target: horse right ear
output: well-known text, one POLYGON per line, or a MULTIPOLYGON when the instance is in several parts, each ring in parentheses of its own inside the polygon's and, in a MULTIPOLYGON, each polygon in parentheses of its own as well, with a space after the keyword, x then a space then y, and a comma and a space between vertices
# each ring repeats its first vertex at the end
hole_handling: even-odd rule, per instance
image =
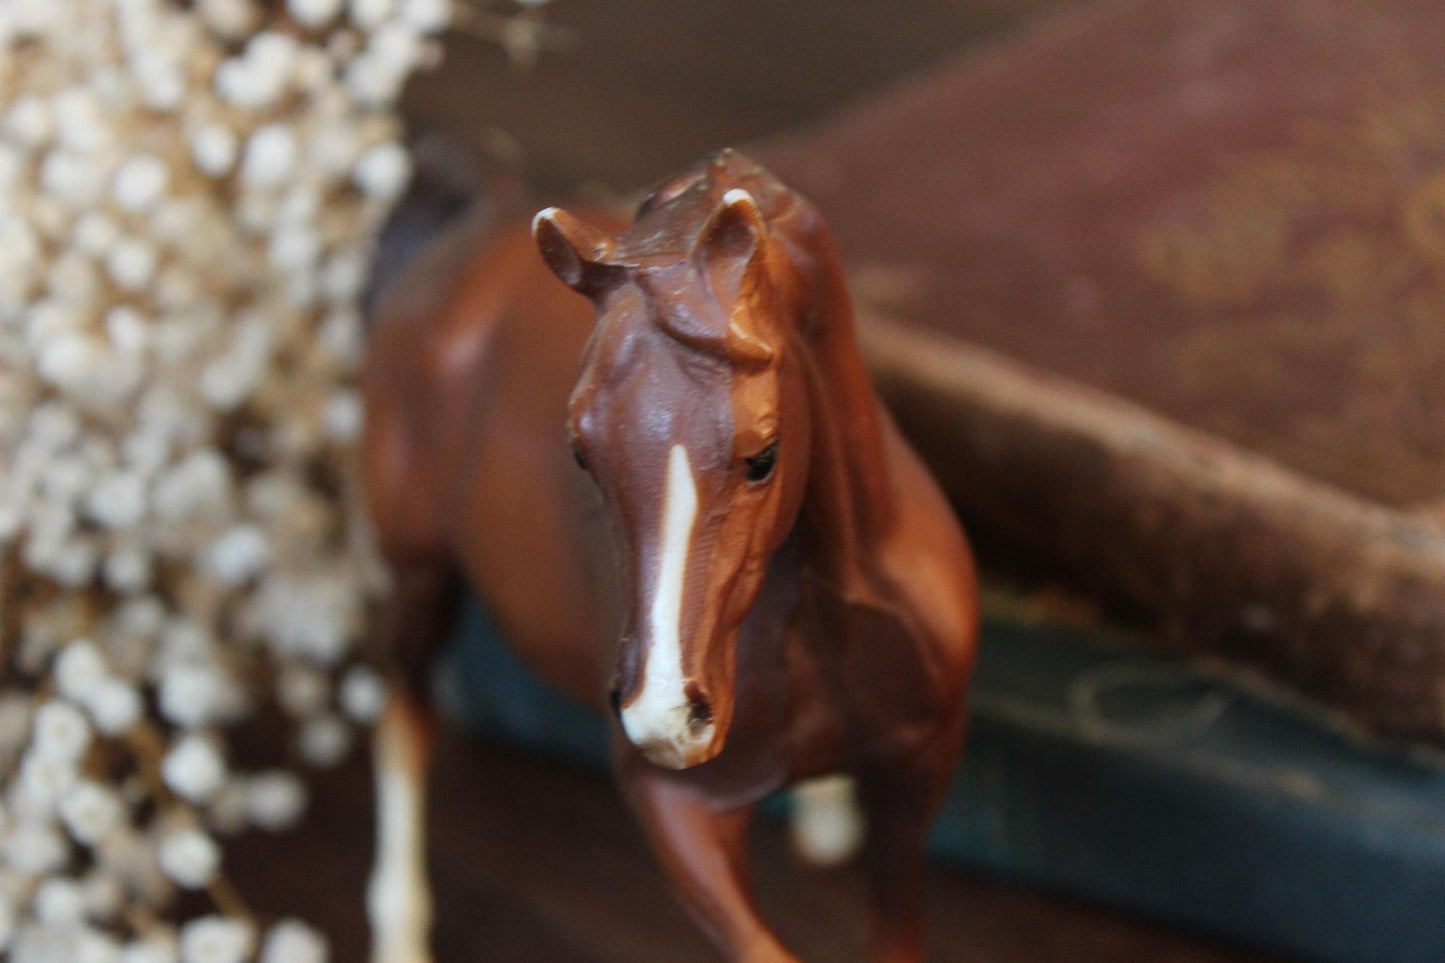
POLYGON ((550 207, 539 212, 534 218, 532 226, 533 234, 543 259, 560 280, 583 295, 595 299, 617 278, 618 268, 606 261, 613 248, 612 237, 558 208, 550 207))

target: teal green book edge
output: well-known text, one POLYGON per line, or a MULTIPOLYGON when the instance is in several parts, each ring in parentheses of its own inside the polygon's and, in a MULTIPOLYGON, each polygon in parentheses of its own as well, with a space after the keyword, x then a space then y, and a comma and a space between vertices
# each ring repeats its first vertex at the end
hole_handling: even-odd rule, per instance
MULTIPOLYGON (((1344 963, 1437 963, 1445 958, 1445 771, 1423 758, 1367 746, 1304 715, 1212 676, 1186 659, 1124 650, 1090 634, 988 619, 971 696, 972 722, 968 747, 934 833, 930 851, 939 860, 1085 898, 1296 958, 1344 963)), ((462 725, 574 764, 605 769, 608 737, 599 717, 548 689, 510 653, 483 612, 472 609, 442 674, 445 704, 462 725)))

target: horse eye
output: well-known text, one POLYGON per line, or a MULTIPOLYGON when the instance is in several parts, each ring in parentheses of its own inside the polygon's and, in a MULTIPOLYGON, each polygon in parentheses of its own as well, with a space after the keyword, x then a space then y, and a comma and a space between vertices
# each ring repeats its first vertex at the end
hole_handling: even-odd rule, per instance
POLYGON ((766 480, 773 472, 777 458, 777 443, 774 442, 756 456, 745 459, 747 467, 747 480, 754 483, 766 480))
POLYGON ((586 472, 588 466, 579 448, 574 444, 571 449, 574 460, 579 468, 586 472))

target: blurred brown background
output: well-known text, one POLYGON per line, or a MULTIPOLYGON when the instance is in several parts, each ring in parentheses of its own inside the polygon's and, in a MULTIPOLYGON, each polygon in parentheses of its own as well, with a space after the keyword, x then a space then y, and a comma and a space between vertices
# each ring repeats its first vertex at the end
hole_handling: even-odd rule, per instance
POLYGON ((448 39, 444 64, 412 85, 405 110, 418 129, 442 130, 543 188, 564 191, 591 188, 631 192, 688 165, 710 149, 753 142, 775 132, 820 120, 844 105, 936 63, 1022 29, 1035 14, 1060 8, 1089 9, 1103 0, 908 0, 886 3, 852 0, 819 3, 734 0, 727 2, 647 2, 643 0, 558 0, 541 8, 543 43, 533 64, 519 64, 498 41, 493 21, 464 25, 448 39))

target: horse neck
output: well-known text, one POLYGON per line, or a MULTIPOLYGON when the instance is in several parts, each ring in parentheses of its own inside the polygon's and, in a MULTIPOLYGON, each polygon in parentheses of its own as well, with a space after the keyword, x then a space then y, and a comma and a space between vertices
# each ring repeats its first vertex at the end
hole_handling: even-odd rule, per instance
POLYGON ((813 241, 811 302, 802 316, 807 319, 800 338, 809 349, 804 363, 812 426, 812 447, 808 488, 801 514, 808 534, 804 564, 836 587, 849 591, 876 584, 873 548, 890 526, 894 507, 886 460, 883 418, 855 337, 852 306, 832 242, 826 235, 813 241))

